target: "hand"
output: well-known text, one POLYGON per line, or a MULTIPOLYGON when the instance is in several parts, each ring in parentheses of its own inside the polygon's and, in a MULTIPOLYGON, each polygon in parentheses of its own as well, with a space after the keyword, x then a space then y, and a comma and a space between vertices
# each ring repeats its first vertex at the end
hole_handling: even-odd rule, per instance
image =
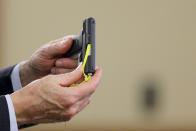
POLYGON ((69 88, 69 86, 80 81, 83 77, 81 68, 78 68, 74 71, 66 74, 54 75, 49 75, 40 79, 36 80, 20 90, 15 92, 11 94, 11 98, 15 109, 18 125, 31 123, 33 124, 44 123, 55 122, 68 121, 90 103, 90 97, 96 89, 100 81, 101 75, 102 74, 100 69, 97 69, 96 72, 90 81, 81 83, 81 84, 69 88))
POLYGON ((78 58, 63 58, 63 56, 70 48, 72 44, 73 38, 72 36, 67 36, 54 41, 52 41, 45 45, 39 49, 31 56, 30 60, 28 60, 24 62, 20 65, 20 75, 22 86, 24 86, 33 81, 37 79, 52 73, 53 74, 57 74, 66 73, 71 71, 76 68, 78 64, 77 59, 78 58))

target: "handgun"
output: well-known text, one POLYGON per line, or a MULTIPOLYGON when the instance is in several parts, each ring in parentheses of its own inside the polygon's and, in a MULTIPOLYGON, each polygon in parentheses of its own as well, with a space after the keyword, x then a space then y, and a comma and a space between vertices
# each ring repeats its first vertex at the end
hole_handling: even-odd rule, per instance
POLYGON ((65 55, 65 57, 69 57, 73 56, 77 54, 80 54, 79 59, 79 61, 86 65, 82 68, 84 68, 84 74, 92 76, 95 72, 95 53, 96 49, 95 44, 95 25, 96 27, 95 19, 91 17, 90 18, 86 18, 83 22, 83 27, 80 35, 75 37, 74 37, 72 45, 68 52, 65 55))

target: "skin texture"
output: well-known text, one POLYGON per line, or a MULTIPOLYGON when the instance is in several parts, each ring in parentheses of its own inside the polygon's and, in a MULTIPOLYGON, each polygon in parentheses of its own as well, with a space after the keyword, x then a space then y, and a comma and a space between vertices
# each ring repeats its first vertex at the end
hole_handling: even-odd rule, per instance
POLYGON ((47 44, 46 44, 40 48, 32 55, 30 59, 20 64, 20 75, 22 86, 24 86, 31 82, 32 81, 50 74, 60 74, 69 72, 76 68, 78 65, 77 57, 73 58, 64 58, 63 56, 70 48, 72 44, 73 40, 73 36, 68 36, 50 42, 47 44))
POLYGON ((55 122, 68 121, 90 103, 90 97, 95 91, 100 82, 102 71, 98 68, 96 72, 90 81, 79 84, 72 87, 69 86, 83 79, 82 71, 81 66, 74 71, 66 74, 54 75, 49 75, 47 76, 32 82, 25 87, 18 91, 12 94, 11 95, 15 109, 17 121, 19 125, 24 124, 32 123, 36 124, 41 123, 48 123, 55 122))
POLYGON ((21 83, 23 88, 15 92, 10 95, 14 106, 18 125, 25 124, 34 124, 55 122, 68 121, 90 103, 90 96, 94 93, 100 81, 102 71, 98 68, 95 74, 90 81, 81 83, 79 82, 83 81, 83 78, 81 66, 76 69, 78 65, 77 57, 67 58, 62 57, 70 48, 72 44, 73 40, 73 36, 68 36, 50 42, 46 44, 40 48, 33 54, 29 60, 20 63, 20 75, 21 83), (80 83, 71 88, 70 86, 76 83, 80 83))

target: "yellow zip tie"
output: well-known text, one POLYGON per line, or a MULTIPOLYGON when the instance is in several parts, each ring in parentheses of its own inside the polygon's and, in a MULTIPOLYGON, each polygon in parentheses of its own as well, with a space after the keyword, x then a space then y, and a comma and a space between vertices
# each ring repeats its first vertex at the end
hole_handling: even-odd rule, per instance
POLYGON ((88 59, 88 57, 90 54, 91 48, 91 44, 88 44, 87 47, 85 55, 84 60, 82 64, 83 73, 84 77, 84 81, 87 81, 91 79, 91 75, 85 74, 85 70, 84 72, 86 64, 86 63, 88 59))
MULTIPOLYGON (((84 77, 84 81, 83 82, 89 81, 91 79, 91 75, 87 74, 86 75, 84 70, 85 70, 86 63, 88 59, 88 57, 90 54, 91 48, 91 44, 88 44, 87 47, 85 55, 84 60, 82 64, 82 70, 84 77)), ((74 87, 79 84, 73 84, 69 87, 74 87)))

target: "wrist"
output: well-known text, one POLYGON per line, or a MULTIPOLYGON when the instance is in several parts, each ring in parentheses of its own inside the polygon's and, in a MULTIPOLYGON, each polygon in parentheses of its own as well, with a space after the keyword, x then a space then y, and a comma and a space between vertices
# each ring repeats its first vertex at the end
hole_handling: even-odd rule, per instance
POLYGON ((24 97, 19 94, 21 93, 17 91, 17 92, 11 94, 10 96, 14 107, 16 118, 16 120, 19 126, 20 125, 27 124, 31 122, 30 118, 29 120, 30 117, 28 117, 28 114, 26 109, 28 109, 28 102, 27 104, 28 99, 26 96, 24 100, 24 97))
POLYGON ((41 78, 42 76, 39 71, 36 71, 31 65, 29 61, 25 61, 21 63, 20 66, 19 73, 20 71, 19 75, 20 73, 21 84, 23 88, 25 86, 34 80, 41 78))

